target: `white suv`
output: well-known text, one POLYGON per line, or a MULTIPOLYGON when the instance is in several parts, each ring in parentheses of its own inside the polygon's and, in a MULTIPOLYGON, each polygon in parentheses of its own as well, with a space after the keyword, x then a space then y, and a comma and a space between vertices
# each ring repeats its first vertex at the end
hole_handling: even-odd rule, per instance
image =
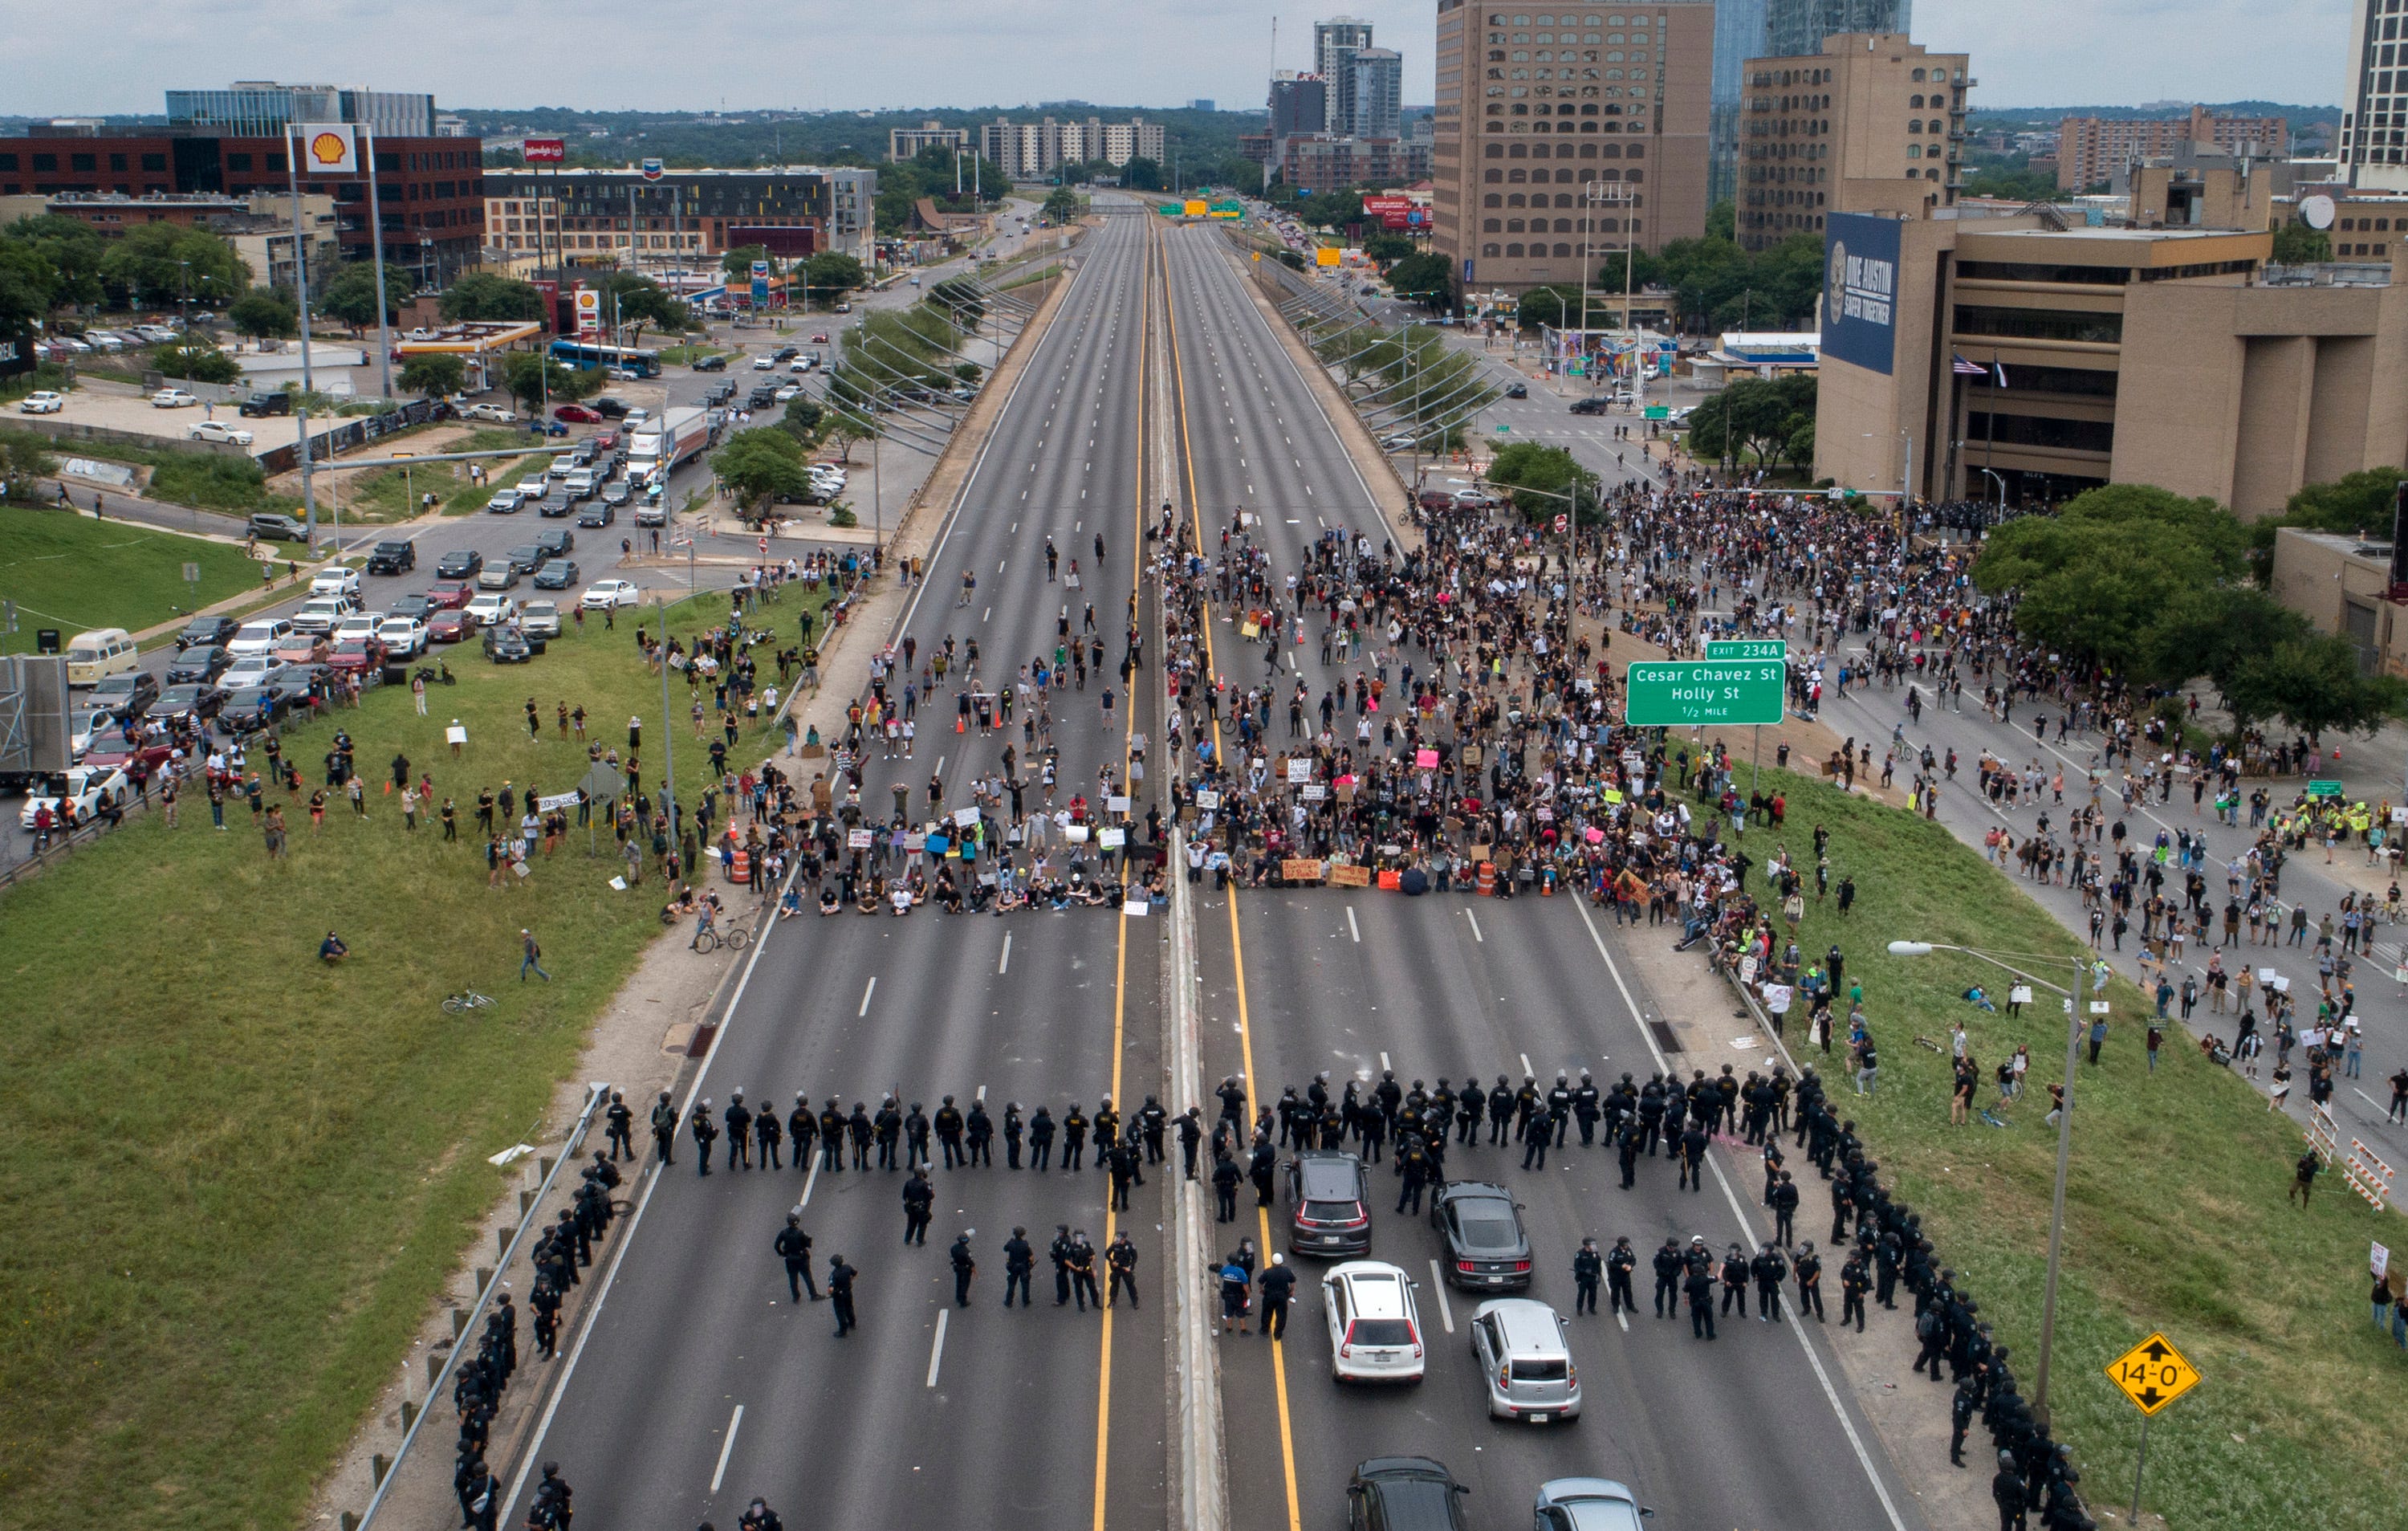
POLYGON ((1334 1376, 1338 1380, 1421 1381, 1426 1374, 1426 1348, 1412 1292, 1415 1285, 1400 1267, 1379 1261, 1352 1261, 1334 1267, 1324 1279, 1323 1295, 1331 1345, 1334 1376))
POLYGON ((349 596, 324 594, 306 601, 291 619, 291 629, 298 633, 330 635, 337 625, 356 610, 356 604, 349 596))

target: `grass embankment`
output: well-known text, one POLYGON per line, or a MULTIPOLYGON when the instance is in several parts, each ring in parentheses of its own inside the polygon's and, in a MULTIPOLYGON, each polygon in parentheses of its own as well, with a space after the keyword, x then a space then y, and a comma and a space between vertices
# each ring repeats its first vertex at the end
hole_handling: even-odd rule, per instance
MULTIPOLYGON (((2051 1399, 2057 1436, 2073 1443, 2093 1508, 2127 1503, 2141 1418, 2101 1369, 2152 1330, 2163 1329, 2206 1379, 2154 1421, 2143 1505, 2177 1526, 2249 1531, 2292 1523, 2355 1531, 2397 1528, 2408 1491, 2393 1411, 2372 1402, 2398 1394, 2404 1358, 2368 1318, 2368 1243, 2397 1232, 2329 1173, 2306 1212, 2284 1199, 2302 1135, 2240 1078, 2206 1061, 2172 1021, 2154 1076, 2146 1070, 2143 1031, 2154 1005, 2119 979, 2101 1065, 2079 1073, 2051 1399)), ((1986 862, 1937 826, 1788 773, 1770 773, 1788 798, 1784 831, 1747 835, 1747 852, 1764 862, 1781 840, 1811 880, 1814 825, 1830 830, 1832 881, 1853 874, 1859 895, 1848 917, 1811 900, 1799 947, 1813 959, 1840 945, 1850 981, 1861 980, 1883 1069, 1877 1096, 1858 1098, 1844 1078, 1843 1046, 1828 1061, 1791 1045, 1833 1076, 1835 1105, 1856 1122, 1897 1192, 1920 1211, 1942 1260, 1977 1297, 2028 1393, 2036 1362, 2057 1134, 2045 1122, 2048 1082, 2063 1077, 2059 1001, 2043 989, 2019 1019, 2003 1013, 2009 975, 1960 953, 1893 959, 1885 944, 1904 938, 2078 960, 2086 948, 1986 862), (2000 1112, 2010 1127, 1949 1125, 1949 1025, 1961 1018, 1984 1076, 1978 1103, 1996 1108, 1990 1069, 2023 1043, 2033 1060, 2023 1100, 2000 1112), (1987 1015, 1959 997, 1976 982, 2002 1004, 1987 1015)), ((1813 1181, 1800 1228, 1811 1231, 1828 1207, 1813 1181)))
POLYGON ((710 355, 732 354, 730 348, 708 342, 696 342, 667 346, 660 352, 660 360, 664 365, 691 367, 694 362, 710 355))
POLYGON ((151 468, 152 472, 143 492, 146 498, 239 514, 259 512, 292 512, 301 504, 297 497, 270 491, 259 464, 248 455, 183 450, 172 447, 145 447, 114 441, 56 440, 40 437, 40 447, 55 457, 77 456, 151 468))
POLYGON ((66 636, 96 628, 121 627, 133 631, 168 621, 194 609, 194 588, 182 576, 186 562, 199 565, 198 603, 204 606, 260 586, 258 565, 233 545, 110 521, 96 521, 59 511, 19 508, 0 513, 0 597, 18 606, 18 632, 0 632, 0 653, 33 653, 37 628, 58 628, 66 636))
MULTIPOLYGON (((584 705, 594 737, 625 750, 628 716, 641 715, 647 773, 659 770, 661 681, 637 660, 632 613, 614 630, 571 628, 529 667, 494 670, 464 647, 449 655, 461 684, 435 690, 423 719, 403 687, 372 692, 362 708, 285 734, 310 784, 336 726, 349 729, 370 793, 365 822, 337 800, 320 833, 295 801, 288 859, 269 862, 249 809, 236 802, 213 833, 205 797, 187 796, 178 830, 148 815, 0 898, 0 971, 10 1021, 0 1032, 0 1108, 13 1128, 0 1142, 0 1525, 254 1529, 296 1524, 309 1486, 351 1437, 509 1175, 483 1160, 533 1133, 595 1017, 657 932, 660 881, 614 893, 609 828, 590 860, 581 829, 518 887, 489 891, 472 806, 480 787, 567 791, 586 768, 584 748, 556 737, 554 701, 584 705), (448 845, 429 820, 411 835, 381 785, 397 750, 463 806, 461 840, 448 845), (516 981, 520 927, 536 932, 553 982, 516 981), (438 1002, 462 987, 495 996, 494 1009, 454 1018, 438 1002), (326 929, 340 930, 354 955, 333 970, 313 955, 326 929), (452 758, 442 729, 456 715, 469 731, 466 756, 452 758), (528 741, 522 707, 531 694, 541 706, 543 738, 528 741)), ((724 616, 724 598, 674 608, 670 630, 690 634, 724 616)), ((677 758, 692 803, 708 759, 681 726, 677 758)), ((787 633, 801 606, 792 597, 767 613, 787 633)))
MULTIPOLYGON (((515 484, 522 476, 543 469, 554 454, 540 450, 526 458, 492 457, 479 460, 490 476, 486 485, 468 482, 466 462, 434 462, 346 474, 342 504, 345 520, 366 524, 389 524, 415 518, 420 513, 418 498, 430 491, 438 497, 438 510, 443 515, 463 515, 480 511, 497 489, 515 484)), ((483 429, 429 449, 448 453, 503 450, 524 445, 529 439, 523 430, 483 429)))

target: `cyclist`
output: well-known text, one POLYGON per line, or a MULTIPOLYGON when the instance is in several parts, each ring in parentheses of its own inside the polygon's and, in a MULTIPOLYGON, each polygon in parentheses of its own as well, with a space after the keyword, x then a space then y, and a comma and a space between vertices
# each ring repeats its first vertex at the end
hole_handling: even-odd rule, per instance
POLYGON ((714 894, 706 893, 698 903, 696 913, 697 923, 695 932, 690 944, 690 950, 699 950, 708 938, 715 938, 715 921, 720 907, 714 894))

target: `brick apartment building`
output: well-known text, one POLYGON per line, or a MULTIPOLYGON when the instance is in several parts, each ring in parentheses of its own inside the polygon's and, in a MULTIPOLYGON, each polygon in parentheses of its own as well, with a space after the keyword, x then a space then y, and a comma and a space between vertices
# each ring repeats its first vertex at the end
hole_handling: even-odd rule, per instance
POLYGON ((2231 153, 2262 158, 2281 157, 2288 152, 2288 124, 2285 118, 2218 117, 2195 105, 2185 118, 2113 120, 2091 117, 2063 119, 2060 124, 2056 180, 2060 190, 2082 191, 2101 183, 2135 161, 2172 155, 2181 143, 2210 143, 2231 153))

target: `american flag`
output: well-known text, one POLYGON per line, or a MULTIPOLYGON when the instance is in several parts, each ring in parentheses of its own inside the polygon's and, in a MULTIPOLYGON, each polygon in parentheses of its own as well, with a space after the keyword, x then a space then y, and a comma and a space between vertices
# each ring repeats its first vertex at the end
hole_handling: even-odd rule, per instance
POLYGON ((1990 369, 1985 366, 1970 361, 1959 354, 1953 354, 1953 372, 1961 375, 1984 375, 1990 369))

